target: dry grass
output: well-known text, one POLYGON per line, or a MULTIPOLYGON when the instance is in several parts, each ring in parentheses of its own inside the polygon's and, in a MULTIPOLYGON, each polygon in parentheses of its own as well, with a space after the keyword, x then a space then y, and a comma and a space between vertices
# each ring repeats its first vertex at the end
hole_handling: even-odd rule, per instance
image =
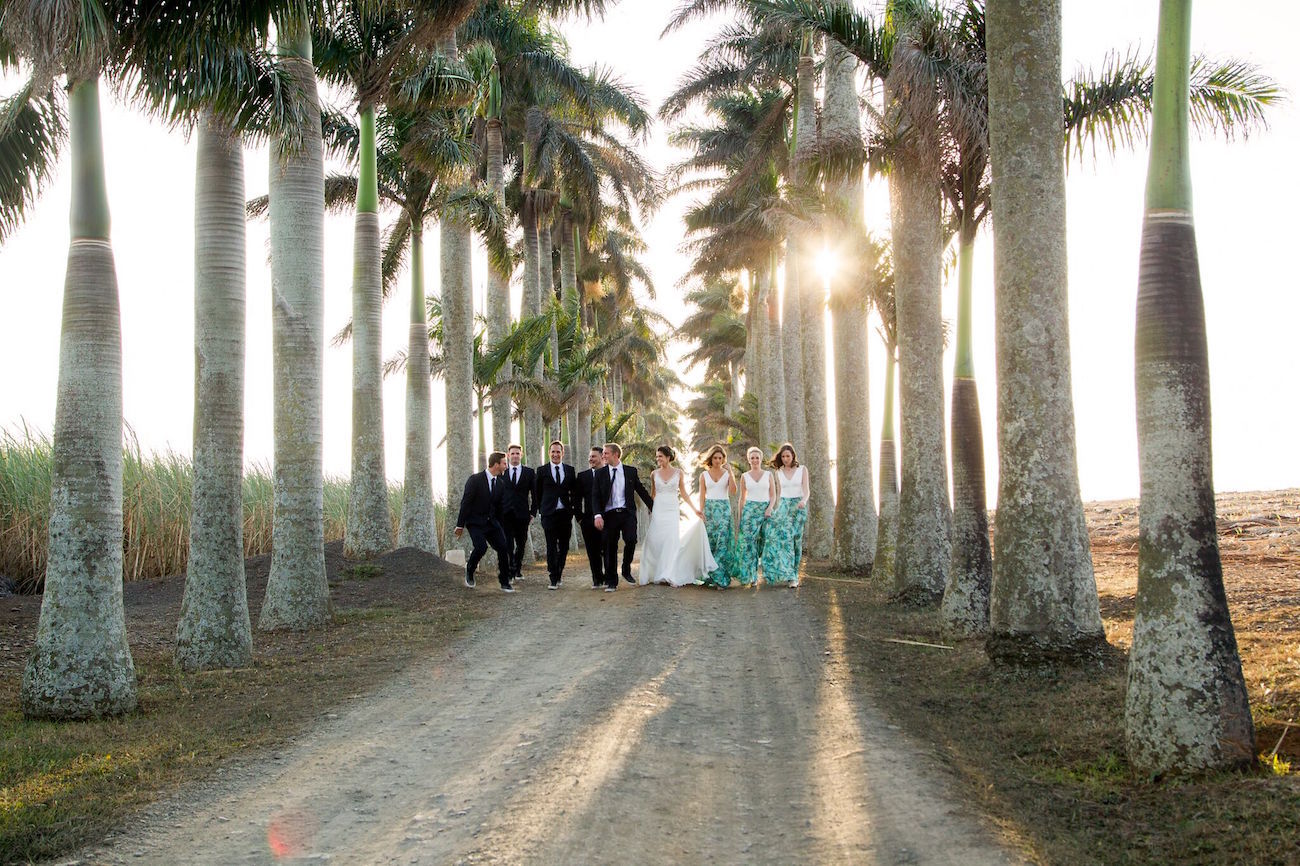
MULTIPOLYGON (((123 454, 124 579, 134 581, 184 572, 188 560, 189 520, 193 473, 188 458, 174 453, 144 454, 132 439, 123 454)), ((52 448, 49 438, 26 428, 19 433, 0 432, 0 575, 12 578, 23 592, 41 592, 47 557, 52 448)), ((251 557, 270 552, 274 495, 270 466, 253 465, 246 474, 243 486, 245 555, 251 557)), ((325 541, 343 539, 350 491, 346 479, 326 478, 324 489, 325 541)), ((390 509, 395 540, 402 506, 401 486, 390 487, 390 509)), ((439 520, 443 509, 437 505, 439 520)))
POLYGON ((1115 652, 1092 667, 1053 673, 997 669, 988 664, 979 641, 951 641, 938 629, 934 614, 888 605, 883 590, 871 585, 812 581, 814 592, 837 592, 850 637, 852 663, 860 689, 876 696, 885 709, 919 740, 930 743, 961 779, 967 791, 1030 858, 1041 863, 1088 864, 1165 863, 1200 864, 1300 864, 1300 729, 1284 726, 1300 722, 1300 515, 1294 490, 1267 498, 1277 523, 1264 532, 1244 534, 1230 525, 1259 502, 1226 497, 1220 508, 1225 578, 1257 727, 1259 753, 1291 762, 1288 776, 1268 770, 1158 783, 1135 777, 1124 754, 1122 722, 1126 650, 1130 640, 1136 579, 1136 503, 1106 503, 1089 507, 1096 572, 1107 636, 1115 652), (951 651, 889 643, 886 637, 955 646, 951 651))

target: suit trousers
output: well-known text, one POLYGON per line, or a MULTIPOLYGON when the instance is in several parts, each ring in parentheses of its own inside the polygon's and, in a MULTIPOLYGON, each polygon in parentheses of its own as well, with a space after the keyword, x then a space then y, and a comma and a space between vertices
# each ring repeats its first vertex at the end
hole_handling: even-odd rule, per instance
POLYGON ((511 577, 516 577, 520 575, 528 534, 529 520, 527 516, 521 518, 508 513, 502 516, 502 525, 508 545, 508 558, 511 577))
POLYGON ((543 515, 540 519, 546 542, 547 554, 547 567, 551 583, 560 582, 572 539, 572 515, 568 509, 559 509, 549 515, 543 515))
POLYGON ((631 566, 637 541, 637 522, 635 508, 630 507, 624 510, 604 512, 604 526, 603 533, 604 561, 603 566, 606 586, 617 587, 619 574, 618 542, 621 536, 624 544, 621 573, 626 579, 631 580, 631 566))
POLYGON ((580 526, 583 540, 589 564, 593 585, 599 586, 604 584, 604 563, 603 532, 595 527, 593 519, 588 516, 582 518, 580 526))
POLYGON ((485 526, 477 525, 466 527, 471 539, 472 549, 466 565, 467 575, 472 578, 479 562, 485 554, 489 545, 498 555, 498 579, 502 586, 510 585, 511 574, 507 541, 500 525, 493 522, 485 526))

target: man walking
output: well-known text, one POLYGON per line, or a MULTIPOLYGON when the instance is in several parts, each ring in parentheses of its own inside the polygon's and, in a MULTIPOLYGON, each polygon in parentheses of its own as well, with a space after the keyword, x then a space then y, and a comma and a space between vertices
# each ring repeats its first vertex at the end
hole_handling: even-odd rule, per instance
POLYGON ((503 478, 504 493, 502 507, 502 525, 507 539, 509 570, 512 580, 521 580, 521 568, 531 519, 538 509, 533 498, 535 481, 534 470, 521 464, 522 448, 517 444, 511 444, 507 450, 507 464, 503 478))
POLYGON ((600 589, 604 587, 604 567, 603 534, 595 525, 595 511, 594 498, 596 482, 595 475, 605 469, 605 464, 602 447, 597 445, 591 447, 588 459, 589 468, 578 473, 576 479, 576 491, 574 499, 575 519, 578 520, 590 568, 593 589, 600 589))
POLYGON ((563 462, 564 448, 562 443, 556 440, 549 444, 549 462, 538 468, 533 499, 534 517, 539 513, 546 542, 549 583, 548 589, 554 590, 559 588, 572 536, 574 506, 573 501, 576 489, 576 480, 574 467, 563 462))
POLYGON ((607 467, 596 474, 595 513, 594 525, 603 532, 605 592, 612 592, 617 589, 619 570, 618 543, 621 536, 624 544, 621 573, 627 582, 632 583, 631 565, 637 541, 637 516, 632 494, 640 495, 649 510, 653 510, 653 498, 640 480, 636 467, 621 463, 621 447, 616 443, 608 443, 603 450, 607 467))
POLYGON ((498 556, 498 576, 502 591, 514 593, 510 578, 507 543, 500 523, 504 486, 500 477, 505 467, 503 452, 492 452, 489 456, 487 470, 471 475, 466 481, 454 532, 459 539, 468 529, 472 543, 472 549, 466 564, 465 586, 475 588, 475 570, 490 544, 498 556))

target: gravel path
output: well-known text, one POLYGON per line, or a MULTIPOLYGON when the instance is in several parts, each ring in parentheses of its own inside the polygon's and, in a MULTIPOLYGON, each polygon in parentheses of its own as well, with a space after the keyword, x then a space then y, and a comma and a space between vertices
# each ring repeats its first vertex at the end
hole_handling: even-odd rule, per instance
POLYGON ((441 656, 411 667, 364 702, 326 721, 296 745, 152 809, 144 819, 80 858, 80 862, 222 864, 329 861, 352 864, 537 863, 707 863, 998 864, 1019 862, 967 810, 946 797, 943 770, 913 747, 850 687, 835 592, 816 588, 758 591, 622 587, 615 595, 590 591, 580 573, 554 593, 529 580, 515 596, 500 596, 501 613, 477 624, 441 656))

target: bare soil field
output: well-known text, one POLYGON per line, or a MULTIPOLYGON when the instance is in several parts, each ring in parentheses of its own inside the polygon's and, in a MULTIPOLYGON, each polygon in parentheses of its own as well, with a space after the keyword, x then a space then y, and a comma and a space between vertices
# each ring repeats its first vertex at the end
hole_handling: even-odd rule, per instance
MULTIPOLYGON (((546 592, 541 572, 530 573, 515 596, 460 586, 460 571, 414 551, 399 551, 358 567, 331 545, 328 561, 336 621, 321 633, 258 635, 254 668, 186 676, 169 664, 183 577, 127 585, 127 624, 140 678, 141 710, 126 719, 58 725, 22 721, 17 709, 18 684, 39 611, 39 597, 0 598, 0 862, 72 856, 77 862, 273 862, 279 859, 419 863, 683 862, 932 863, 1300 863, 1300 776, 1276 762, 1270 771, 1160 784, 1133 777, 1122 754, 1123 669, 1136 583, 1136 502, 1088 505, 1100 597, 1113 654, 1092 669, 1043 672, 991 668, 977 641, 948 641, 928 613, 886 604, 884 587, 812 563, 799 590, 622 589, 613 595, 590 592, 581 553, 573 555, 562 591, 546 592)), ((1219 497, 1225 578, 1256 718, 1260 752, 1300 768, 1300 519, 1300 490, 1219 497)), ((249 596, 255 622, 268 561, 249 560, 249 596)))

